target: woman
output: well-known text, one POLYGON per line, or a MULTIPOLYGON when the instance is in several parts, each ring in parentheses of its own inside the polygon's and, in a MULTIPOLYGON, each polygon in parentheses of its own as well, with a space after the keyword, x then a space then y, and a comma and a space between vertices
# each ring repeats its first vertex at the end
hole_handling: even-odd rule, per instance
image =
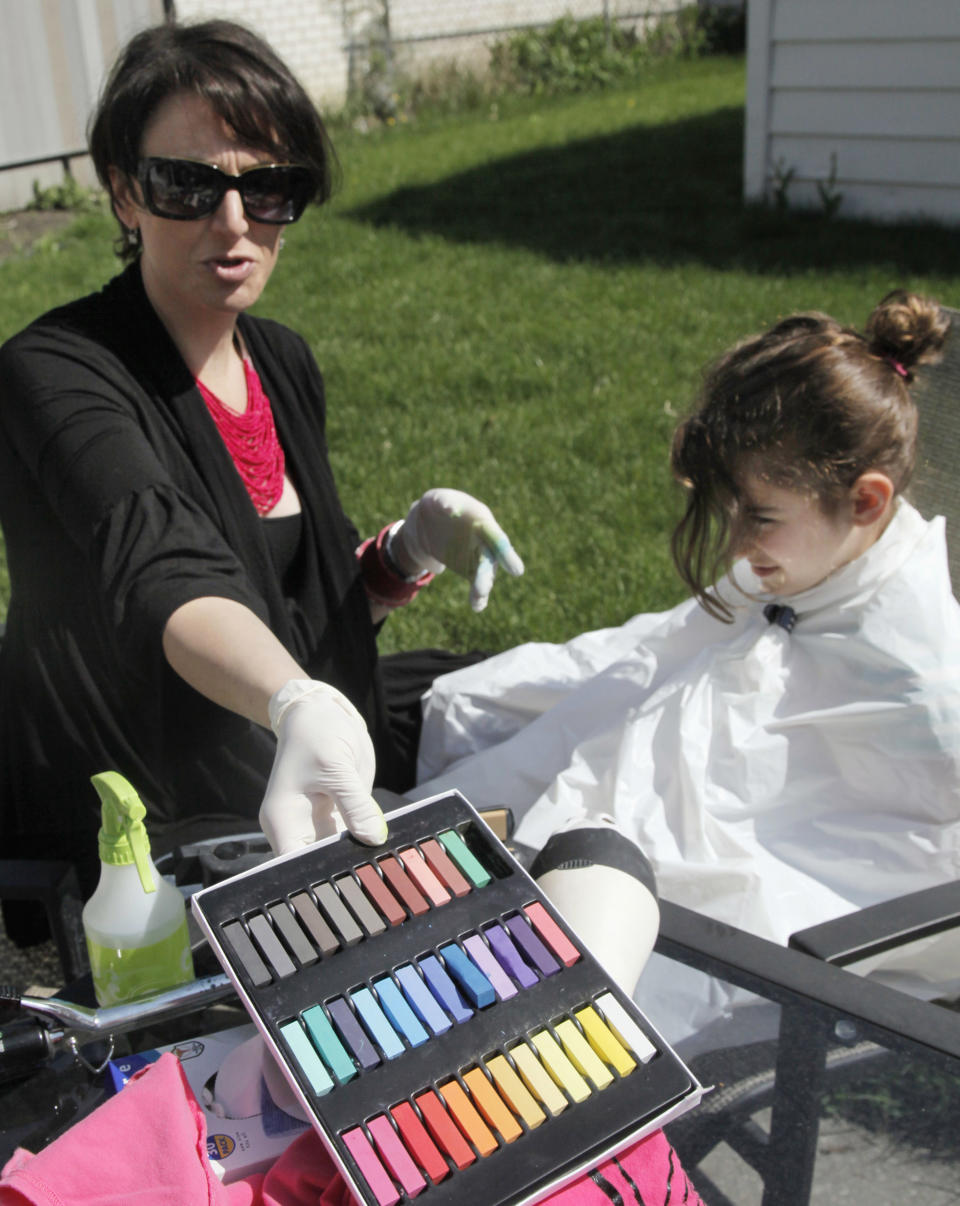
POLYGON ((130 265, 100 292, 44 315, 0 350, 4 403, 0 431, 0 519, 7 542, 12 592, 0 674, 0 843, 6 857, 66 856, 95 871, 97 816, 89 775, 110 768, 124 773, 148 801, 150 831, 161 848, 194 834, 248 828, 262 802, 261 823, 277 850, 287 850, 331 828, 337 810, 361 840, 382 841, 386 826, 370 791, 375 780, 397 791, 412 783, 419 713, 406 707, 446 661, 442 655, 384 667, 376 655, 376 625, 446 565, 472 579, 474 608, 484 606, 497 564, 516 574, 523 566, 486 506, 457 491, 431 490, 398 522, 362 546, 338 499, 325 447, 323 381, 304 340, 276 323, 248 316, 277 263, 284 227, 331 193, 333 157, 320 116, 285 66, 259 38, 232 23, 213 21, 190 26, 162 25, 142 32, 121 52, 91 124, 90 152, 121 229, 120 252, 130 265))

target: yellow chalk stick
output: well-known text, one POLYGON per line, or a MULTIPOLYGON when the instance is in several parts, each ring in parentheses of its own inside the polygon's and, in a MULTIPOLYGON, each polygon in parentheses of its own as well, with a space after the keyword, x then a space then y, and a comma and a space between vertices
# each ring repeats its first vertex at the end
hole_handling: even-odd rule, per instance
POLYGON ((609 1068, 600 1059, 572 1020, 568 1018, 559 1023, 555 1028, 558 1037, 564 1050, 577 1070, 590 1080, 597 1089, 603 1089, 613 1082, 613 1076, 609 1068))
POLYGON ((575 1012, 575 1017, 583 1029, 588 1042, 595 1052, 621 1076, 626 1076, 636 1068, 636 1062, 607 1026, 601 1017, 593 1008, 589 1006, 575 1012))
POLYGON ((519 1043, 508 1051, 524 1083, 530 1091, 546 1108, 553 1115, 559 1115, 569 1104, 566 1097, 559 1090, 534 1051, 524 1043, 519 1043))
POLYGON ((544 1065, 557 1084, 566 1091, 575 1102, 582 1102, 590 1096, 592 1090, 567 1057, 554 1037, 545 1029, 531 1035, 531 1040, 540 1055, 544 1065))

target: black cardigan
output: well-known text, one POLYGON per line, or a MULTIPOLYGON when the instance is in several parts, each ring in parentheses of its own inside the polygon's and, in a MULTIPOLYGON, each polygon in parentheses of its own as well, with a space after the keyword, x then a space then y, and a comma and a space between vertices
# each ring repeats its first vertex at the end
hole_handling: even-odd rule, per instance
POLYGON ((0 523, 5 534, 13 591, 0 663, 0 853, 19 856, 95 854, 98 802, 88 776, 112 768, 128 777, 148 804, 151 833, 183 835, 199 817, 206 833, 253 827, 274 750, 273 735, 206 700, 171 671, 160 648, 164 625, 178 605, 211 594, 240 601, 262 618, 307 671, 344 691, 367 719, 378 752, 378 781, 392 786, 394 756, 377 661, 374 629, 355 557, 357 533, 342 511, 327 457, 323 379, 303 339, 277 323, 241 315, 240 331, 273 406, 279 437, 303 508, 303 541, 294 581, 283 594, 259 518, 180 355, 150 305, 135 264, 97 293, 48 313, 0 348, 0 523))

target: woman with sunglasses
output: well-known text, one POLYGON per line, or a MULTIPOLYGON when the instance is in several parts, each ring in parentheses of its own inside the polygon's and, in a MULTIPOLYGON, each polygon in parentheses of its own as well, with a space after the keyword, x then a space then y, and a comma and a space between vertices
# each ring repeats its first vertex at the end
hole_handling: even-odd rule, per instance
POLYGON ((44 315, 0 350, 0 519, 7 542, 12 592, 0 677, 0 847, 6 857, 67 857, 96 873, 98 805, 88 777, 107 768, 121 771, 143 795, 156 849, 202 835, 249 829, 258 818, 276 850, 293 849, 344 822, 363 842, 383 841, 387 827, 371 794, 373 783, 401 791, 413 782, 421 692, 437 672, 463 661, 450 655, 378 660, 376 625, 446 565, 471 580, 473 607, 485 605, 497 566, 518 574, 523 566, 487 507, 457 490, 428 490, 405 517, 363 544, 340 506, 326 452, 323 379, 304 341, 284 326, 248 315, 275 267, 284 227, 330 196, 333 160, 323 123, 305 92, 265 42, 229 21, 152 27, 131 39, 112 71, 91 124, 90 151, 120 225, 120 253, 128 268, 99 292, 44 315))

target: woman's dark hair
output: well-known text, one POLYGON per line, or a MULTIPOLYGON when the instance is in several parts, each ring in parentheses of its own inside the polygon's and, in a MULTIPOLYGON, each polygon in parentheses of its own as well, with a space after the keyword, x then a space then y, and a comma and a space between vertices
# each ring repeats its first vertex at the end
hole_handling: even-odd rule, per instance
MULTIPOLYGON (((160 104, 179 91, 203 98, 247 146, 268 151, 277 161, 301 164, 312 170, 316 184, 314 203, 326 202, 333 189, 337 163, 323 121, 303 87, 268 44, 245 27, 223 19, 183 24, 171 22, 148 28, 134 36, 119 54, 106 81, 89 127, 88 146, 100 181, 114 201, 109 169, 114 166, 130 181, 135 181, 145 128, 160 104)), ((137 237, 121 226, 119 253, 123 259, 134 259, 140 247, 137 237)))
POLYGON ((863 473, 873 469, 888 475, 898 495, 908 487, 916 459, 917 413, 908 388, 915 366, 937 359, 950 321, 934 300, 900 290, 888 294, 871 313, 865 335, 820 313, 796 314, 733 347, 706 373, 697 409, 675 431, 671 454, 671 470, 687 492, 686 511, 673 533, 672 548, 676 568, 693 594, 712 615, 729 621, 731 609, 710 587, 731 566, 738 538, 738 511, 746 456, 762 454, 764 476, 775 485, 812 491, 829 514, 863 473))

